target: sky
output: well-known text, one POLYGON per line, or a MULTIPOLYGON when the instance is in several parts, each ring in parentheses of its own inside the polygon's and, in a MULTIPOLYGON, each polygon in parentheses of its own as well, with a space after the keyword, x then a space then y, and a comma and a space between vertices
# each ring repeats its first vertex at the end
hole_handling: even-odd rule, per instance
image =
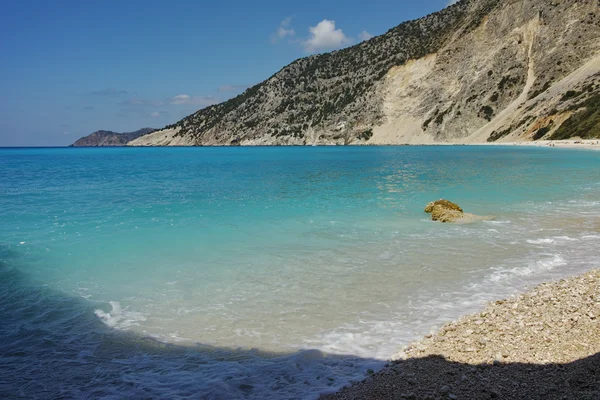
POLYGON ((99 129, 128 132, 145 127, 161 128, 209 105, 223 101, 242 93, 245 89, 266 79, 297 58, 349 46, 383 33, 402 22, 424 16, 447 6, 450 0, 372 0, 368 2, 353 0, 310 0, 285 2, 270 0, 223 0, 219 1, 187 0, 111 0, 97 1, 65 0, 1 0, 0 5, 0 146, 64 146, 99 129))

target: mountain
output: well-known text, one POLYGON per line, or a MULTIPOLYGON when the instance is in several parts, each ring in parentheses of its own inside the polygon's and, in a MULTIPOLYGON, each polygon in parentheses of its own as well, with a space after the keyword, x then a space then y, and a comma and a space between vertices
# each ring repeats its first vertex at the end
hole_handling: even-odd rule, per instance
POLYGON ((155 131, 155 129, 149 128, 144 128, 134 132, 124 133, 119 133, 110 131, 100 130, 79 139, 70 146, 73 147, 85 147, 108 146, 124 146, 131 141, 140 137, 141 136, 149 134, 155 131))
POLYGON ((600 137, 600 4, 598 0, 462 0, 446 9, 417 20, 404 23, 379 36, 346 49, 299 59, 266 80, 229 101, 205 108, 165 128, 134 140, 129 145, 263 145, 463 143, 529 140, 581 136, 600 137))

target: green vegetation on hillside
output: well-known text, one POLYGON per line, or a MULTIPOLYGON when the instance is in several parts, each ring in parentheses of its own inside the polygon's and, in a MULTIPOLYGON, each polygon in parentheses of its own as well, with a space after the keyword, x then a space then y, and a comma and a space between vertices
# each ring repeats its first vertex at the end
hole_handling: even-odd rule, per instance
MULTIPOLYGON (((578 137, 585 139, 600 138, 600 93, 596 93, 581 103, 576 103, 569 108, 574 109, 586 108, 577 112, 564 122, 560 127, 550 138, 552 140, 559 140, 568 139, 574 137, 578 137)), ((576 96, 578 94, 568 92, 566 96, 569 98, 576 96)))
MULTIPOLYGON (((295 61, 268 79, 230 100, 201 110, 165 128, 180 128, 178 136, 189 136, 199 143, 207 132, 211 131, 211 136, 224 141, 236 136, 240 141, 252 136, 253 132, 268 132, 272 135, 298 137, 311 128, 331 127, 338 123, 340 118, 349 118, 350 122, 361 121, 361 125, 373 126, 383 117, 371 100, 377 83, 382 80, 393 66, 402 65, 411 59, 418 59, 439 50, 459 27, 466 32, 476 28, 491 9, 499 4, 497 0, 479 0, 477 8, 469 7, 474 1, 463 1, 446 9, 415 21, 406 22, 377 37, 342 50, 307 57, 295 61)), ((355 132, 362 139, 365 135, 355 132)))

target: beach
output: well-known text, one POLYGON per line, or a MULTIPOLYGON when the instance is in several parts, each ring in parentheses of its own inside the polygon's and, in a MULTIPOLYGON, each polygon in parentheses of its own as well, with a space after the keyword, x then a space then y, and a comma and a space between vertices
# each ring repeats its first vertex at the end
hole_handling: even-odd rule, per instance
POLYGON ((485 145, 517 146, 544 147, 550 147, 572 149, 587 149, 600 150, 600 140, 596 139, 571 139, 569 140, 548 140, 530 141, 486 143, 485 145))
POLYGON ((325 399, 486 399, 491 398, 514 399, 596 399, 600 397, 600 270, 593 270, 583 274, 551 283, 542 284, 527 293, 490 303, 479 313, 468 315, 445 325, 437 332, 407 347, 404 352, 397 354, 393 363, 361 383, 353 385, 325 399))

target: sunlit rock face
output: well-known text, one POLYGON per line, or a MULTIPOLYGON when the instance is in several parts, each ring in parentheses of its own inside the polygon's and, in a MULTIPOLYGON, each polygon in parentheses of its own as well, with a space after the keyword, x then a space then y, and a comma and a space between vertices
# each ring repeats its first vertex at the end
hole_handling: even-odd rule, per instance
POLYGON ((415 21, 406 22, 379 36, 346 49, 299 59, 266 80, 233 99, 201 110, 161 130, 132 141, 131 145, 325 145, 464 143, 531 140, 574 137, 589 118, 580 113, 587 111, 593 117, 600 102, 594 100, 600 90, 600 13, 595 1, 499 0, 464 0, 441 11, 415 21))

